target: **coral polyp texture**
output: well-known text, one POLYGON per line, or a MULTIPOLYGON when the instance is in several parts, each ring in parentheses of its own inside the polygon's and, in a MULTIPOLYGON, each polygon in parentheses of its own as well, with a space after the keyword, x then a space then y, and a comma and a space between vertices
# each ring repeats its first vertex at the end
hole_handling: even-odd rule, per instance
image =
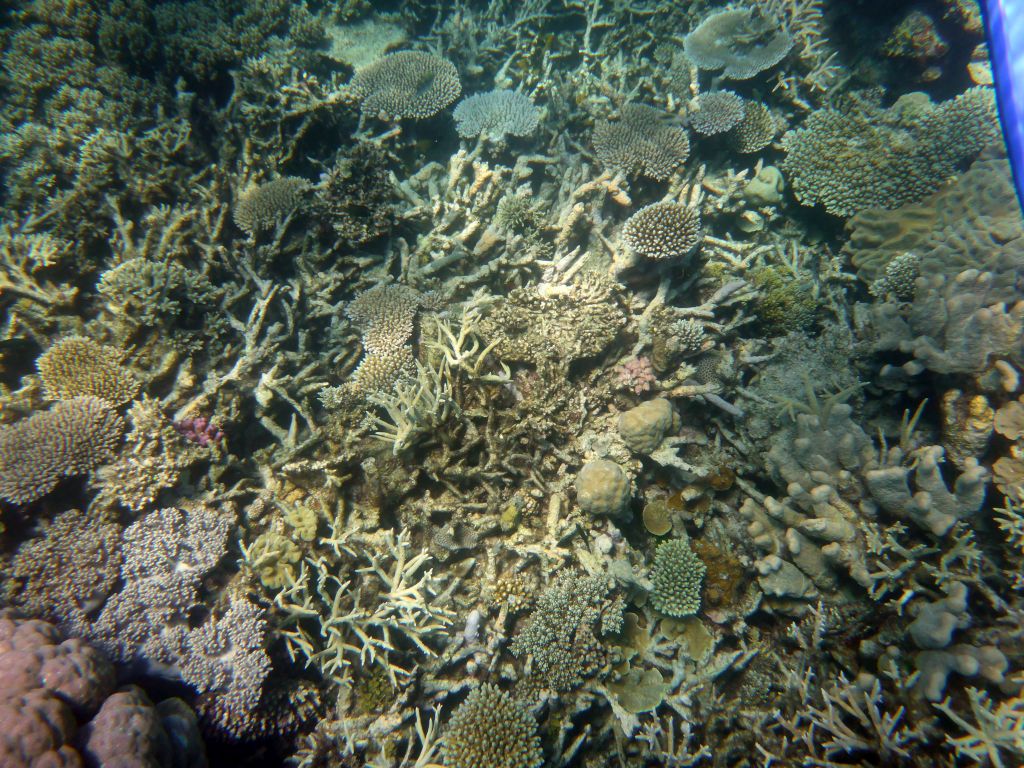
POLYGON ((401 51, 386 55, 356 72, 350 84, 353 91, 360 100, 363 113, 390 119, 421 119, 433 116, 453 103, 462 92, 458 71, 450 61, 435 55, 419 51, 401 51))
POLYGON ((35 500, 50 492, 62 478, 91 472, 112 457, 121 439, 124 429, 123 419, 105 401, 93 396, 81 396, 59 402, 46 411, 39 412, 15 424, 0 428, 0 496, 15 503, 23 503, 35 500))
POLYGON ((534 132, 538 126, 540 111, 526 95, 511 90, 496 90, 470 96, 459 103, 453 113, 459 135, 465 138, 483 136, 493 140, 499 140, 507 136, 526 136, 534 132))
POLYGON ((116 406, 133 399, 139 390, 140 384, 122 364, 116 350, 83 337, 68 337, 59 341, 36 361, 47 397, 54 400, 66 400, 81 396, 94 396, 116 406))
POLYGON ((628 219, 623 229, 623 238, 630 249, 638 255, 654 260, 683 260, 696 250, 702 239, 702 230, 699 212, 695 209, 673 203, 654 203, 639 210, 628 219))
POLYGON ((691 143, 684 128, 672 124, 670 115, 647 105, 629 103, 622 107, 618 121, 599 120, 594 127, 593 142, 595 152, 602 165, 610 170, 660 180, 667 179, 689 156, 691 143))
POLYGON ((993 95, 989 89, 974 88, 948 101, 935 105, 923 94, 908 94, 887 110, 867 99, 856 99, 845 111, 826 109, 814 111, 801 126, 785 134, 782 140, 787 153, 783 166, 798 199, 806 205, 822 204, 829 213, 847 217, 871 207, 890 209, 920 201, 954 176, 958 164, 974 156, 999 136, 993 95))
POLYGON ((696 111, 690 115, 690 124, 697 133, 704 135, 712 135, 724 133, 739 125, 745 114, 745 106, 741 97, 731 91, 725 90, 720 90, 703 94, 699 97, 696 111))
POLYGON ((983 19, 976 0, 935 0, 904 8, 838 0, 706 2, 502 1, 8 0, 0 35, 0 732, 0 765, 27 766, 488 768, 694 766, 1024 766, 1024 699, 1024 221, 1000 128, 983 19))
POLYGON ((702 585, 708 568, 692 550, 688 541, 680 539, 667 541, 658 545, 651 574, 653 589, 651 593, 651 602, 656 609, 670 616, 683 617, 695 614, 700 609, 702 585))
POLYGON ((442 740, 442 755, 448 768, 474 768, 478 766, 493 766, 497 768, 538 768, 544 763, 535 720, 521 705, 495 686, 484 684, 472 690, 452 715, 442 740))

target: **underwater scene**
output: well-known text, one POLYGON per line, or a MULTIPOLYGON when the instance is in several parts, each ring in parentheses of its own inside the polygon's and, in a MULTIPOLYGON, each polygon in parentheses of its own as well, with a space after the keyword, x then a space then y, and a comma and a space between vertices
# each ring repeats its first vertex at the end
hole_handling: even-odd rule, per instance
POLYGON ((2 0, 0 53, 0 768, 552 768, 920 766, 1018 768, 1024 759, 1024 223, 1014 183, 1024 172, 1014 147, 991 12, 976 0, 521 0, 2 0))

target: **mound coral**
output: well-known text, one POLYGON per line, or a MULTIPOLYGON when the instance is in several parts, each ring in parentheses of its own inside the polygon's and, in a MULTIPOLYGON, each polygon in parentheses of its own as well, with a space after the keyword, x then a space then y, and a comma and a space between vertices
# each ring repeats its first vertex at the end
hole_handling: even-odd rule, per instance
POLYGON ((657 180, 667 179, 688 158, 690 150, 689 139, 684 129, 669 122, 670 116, 660 110, 641 104, 626 104, 621 108, 619 121, 599 120, 595 126, 593 136, 594 149, 599 161, 608 169, 631 175, 645 176, 657 180))
POLYGON ((351 89, 361 101, 363 114, 383 117, 388 120, 429 118, 452 104, 461 93, 461 83, 455 66, 445 59, 421 51, 401 51, 386 55, 356 73, 351 82, 351 89))
POLYGON ((584 465, 578 474, 576 480, 577 500, 581 509, 593 516, 618 516, 627 511, 632 492, 629 478, 617 463, 604 459, 597 459, 584 465))

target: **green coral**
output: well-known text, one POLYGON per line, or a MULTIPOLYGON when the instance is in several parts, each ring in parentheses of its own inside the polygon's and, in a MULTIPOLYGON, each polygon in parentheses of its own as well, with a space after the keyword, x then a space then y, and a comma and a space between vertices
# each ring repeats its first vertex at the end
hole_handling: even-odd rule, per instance
POLYGON ((657 550, 651 576, 653 583, 651 594, 652 605, 658 610, 672 617, 683 617, 695 614, 700 608, 703 581, 707 570, 706 566, 690 548, 688 541, 684 539, 675 539, 660 544, 657 550))
POLYGON ((813 326, 817 316, 818 304, 812 284, 808 281, 796 278, 778 267, 768 266, 757 270, 751 274, 751 283, 761 291, 756 306, 758 315, 771 331, 781 333, 808 330, 813 326))
POLYGON ((295 543, 282 535, 273 531, 267 531, 256 538, 246 553, 246 558, 263 585, 270 589, 278 589, 288 587, 295 583, 296 573, 296 566, 302 555, 301 551, 295 543))

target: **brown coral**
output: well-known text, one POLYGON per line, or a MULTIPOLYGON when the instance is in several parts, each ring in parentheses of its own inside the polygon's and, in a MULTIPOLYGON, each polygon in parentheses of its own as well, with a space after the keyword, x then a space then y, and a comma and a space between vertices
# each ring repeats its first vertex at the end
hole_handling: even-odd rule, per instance
POLYGON ((633 252, 650 259, 661 260, 672 259, 676 260, 683 259, 692 254, 701 242, 703 237, 699 212, 695 209, 673 203, 663 202, 649 205, 634 213, 627 221, 623 230, 623 239, 633 252))
POLYGON ((16 424, 0 428, 0 496, 14 503, 24 503, 40 498, 54 488, 61 478, 90 472, 111 457, 123 434, 124 424, 122 418, 104 401, 88 395, 60 402, 48 411, 38 413, 16 424))
POLYGON ((120 405, 133 399, 139 391, 139 382, 121 365, 119 353, 114 349, 84 337, 74 336, 59 340, 36 361, 47 398, 54 400, 66 400, 81 396, 91 396, 99 398, 115 406, 120 405))
POLYGON ((619 120, 615 122, 601 120, 594 126, 593 143, 598 160, 609 170, 661 180, 669 178, 675 169, 687 160, 690 150, 689 139, 684 129, 669 123, 670 117, 667 113, 649 106, 637 104, 628 104, 622 107, 619 120))

